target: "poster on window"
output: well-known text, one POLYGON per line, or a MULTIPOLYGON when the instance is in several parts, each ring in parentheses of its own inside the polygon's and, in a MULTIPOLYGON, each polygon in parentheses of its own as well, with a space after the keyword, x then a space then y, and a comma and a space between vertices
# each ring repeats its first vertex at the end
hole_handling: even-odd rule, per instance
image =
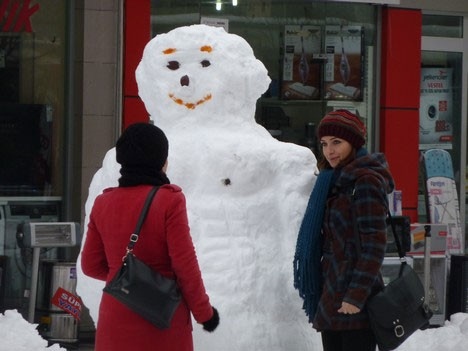
POLYGON ((325 41, 325 47, 327 59, 325 66, 324 79, 324 99, 329 100, 344 100, 361 101, 363 81, 362 73, 363 59, 363 37, 364 33, 361 26, 330 25, 326 26, 325 41))
POLYGON ((419 141, 421 150, 425 150, 433 148, 452 149, 453 131, 453 98, 452 77, 453 69, 449 68, 421 68, 420 99, 420 124, 419 141))
POLYGON ((310 25, 286 25, 284 35, 283 62, 283 69, 281 89, 281 96, 283 99, 306 100, 315 100, 320 98, 321 65, 319 60, 314 60, 314 55, 320 55, 321 39, 321 27, 310 25))

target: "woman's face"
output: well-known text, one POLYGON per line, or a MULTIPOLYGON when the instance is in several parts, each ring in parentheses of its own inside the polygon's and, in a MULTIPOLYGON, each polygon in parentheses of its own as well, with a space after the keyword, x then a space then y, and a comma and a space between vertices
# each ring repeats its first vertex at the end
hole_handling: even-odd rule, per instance
POLYGON ((350 143, 343 139, 332 136, 325 136, 321 138, 320 142, 322 149, 323 154, 326 159, 332 168, 336 168, 342 161, 346 160, 351 153, 353 149, 352 145, 350 143))

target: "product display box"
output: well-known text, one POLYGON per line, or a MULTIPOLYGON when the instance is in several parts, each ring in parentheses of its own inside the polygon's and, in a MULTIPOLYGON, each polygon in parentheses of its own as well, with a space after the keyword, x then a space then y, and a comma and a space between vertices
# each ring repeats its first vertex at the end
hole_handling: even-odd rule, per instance
POLYGON ((313 58, 320 55, 321 43, 321 27, 310 25, 286 25, 284 31, 283 71, 281 86, 281 99, 308 100, 316 100, 321 98, 320 88, 321 84, 321 65, 320 61, 313 58))
POLYGON ((402 215, 402 191, 400 190, 394 190, 393 192, 388 195, 389 207, 389 208, 391 215, 395 215, 400 216, 402 215))
POLYGON ((362 101, 363 97, 362 91, 363 87, 363 40, 364 32, 362 26, 349 26, 331 25, 325 27, 325 47, 327 58, 324 75, 324 99, 329 100, 345 100, 362 101))
POLYGON ((427 224, 415 223, 411 225, 411 243, 410 254, 418 255, 419 254, 424 254, 425 250, 425 243, 426 227, 430 229, 430 238, 431 246, 430 250, 431 254, 445 254, 447 247, 447 241, 448 229, 447 224, 427 224))

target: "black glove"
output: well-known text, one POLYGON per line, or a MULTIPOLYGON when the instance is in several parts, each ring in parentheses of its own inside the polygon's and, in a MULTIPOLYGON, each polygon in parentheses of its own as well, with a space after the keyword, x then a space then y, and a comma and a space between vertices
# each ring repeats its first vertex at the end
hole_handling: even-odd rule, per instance
POLYGON ((212 307, 213 311, 213 316, 207 321, 202 323, 203 325, 203 329, 209 332, 213 332, 215 330, 219 323, 220 318, 219 317, 218 310, 217 312, 216 308, 212 307))

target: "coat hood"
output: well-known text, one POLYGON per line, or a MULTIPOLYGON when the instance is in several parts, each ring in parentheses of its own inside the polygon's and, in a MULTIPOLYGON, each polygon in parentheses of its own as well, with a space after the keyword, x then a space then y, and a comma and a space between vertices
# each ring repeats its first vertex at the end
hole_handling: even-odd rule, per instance
POLYGON ((336 185, 343 187, 355 183, 358 178, 364 175, 374 175, 381 180, 383 189, 389 194, 394 190, 395 186, 393 178, 390 172, 388 163, 383 153, 377 153, 367 154, 367 152, 362 152, 363 149, 360 149, 356 159, 343 167, 340 171, 340 176, 337 180, 336 185))

